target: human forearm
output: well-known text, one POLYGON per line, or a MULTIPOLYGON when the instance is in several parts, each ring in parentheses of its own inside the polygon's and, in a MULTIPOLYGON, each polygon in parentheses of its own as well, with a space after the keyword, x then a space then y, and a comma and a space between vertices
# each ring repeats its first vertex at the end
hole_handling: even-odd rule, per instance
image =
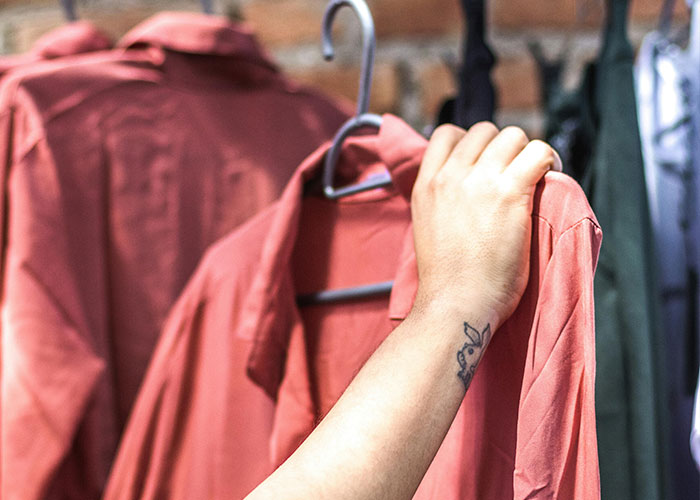
POLYGON ((471 376, 490 338, 490 311, 484 310, 474 301, 472 306, 456 307, 441 303, 417 308, 382 344, 358 374, 338 402, 317 428, 292 456, 248 498, 336 498, 351 499, 384 498, 390 499, 411 498, 437 451, 459 407, 471 376), (457 360, 460 352, 464 355, 462 364, 457 360))

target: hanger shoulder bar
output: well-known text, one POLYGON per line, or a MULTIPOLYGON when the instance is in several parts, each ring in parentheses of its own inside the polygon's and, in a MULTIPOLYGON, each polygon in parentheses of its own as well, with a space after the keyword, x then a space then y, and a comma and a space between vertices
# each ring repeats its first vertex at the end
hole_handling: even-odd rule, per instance
POLYGON ((302 306, 339 302, 390 294, 393 286, 393 280, 383 282, 355 287, 323 291, 302 295, 297 298, 297 305, 302 306))

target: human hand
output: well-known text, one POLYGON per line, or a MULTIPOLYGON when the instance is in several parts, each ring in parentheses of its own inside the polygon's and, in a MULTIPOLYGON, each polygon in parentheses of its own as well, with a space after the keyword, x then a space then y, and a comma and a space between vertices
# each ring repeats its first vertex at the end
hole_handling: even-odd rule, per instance
POLYGON ((535 186, 550 168, 561 170, 561 161, 553 149, 542 141, 529 141, 525 133, 517 127, 507 127, 500 132, 492 123, 480 122, 467 131, 451 125, 441 126, 434 132, 424 156, 413 190, 411 207, 419 283, 414 310, 433 305, 455 312, 478 309, 487 312, 494 329, 514 311, 525 289, 528 280, 531 231, 531 216, 535 186))

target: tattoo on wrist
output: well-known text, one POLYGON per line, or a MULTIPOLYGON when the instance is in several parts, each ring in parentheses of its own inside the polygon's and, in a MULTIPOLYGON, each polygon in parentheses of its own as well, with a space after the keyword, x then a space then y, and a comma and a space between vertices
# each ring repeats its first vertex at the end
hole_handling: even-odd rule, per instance
POLYGON ((466 391, 470 384, 477 366, 491 337, 490 323, 486 325, 482 332, 480 332, 464 321, 464 333, 468 339, 457 353, 457 359, 460 369, 457 375, 463 383, 466 391))

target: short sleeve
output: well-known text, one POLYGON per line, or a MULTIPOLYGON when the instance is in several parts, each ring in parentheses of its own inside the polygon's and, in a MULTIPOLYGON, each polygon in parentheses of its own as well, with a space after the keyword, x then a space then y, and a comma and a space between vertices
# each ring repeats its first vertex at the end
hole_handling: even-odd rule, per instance
POLYGON ((595 368, 595 342, 593 280, 601 239, 600 229, 591 219, 584 219, 562 233, 556 243, 544 273, 529 342, 520 398, 514 478, 514 499, 547 498, 575 498, 580 500, 599 499, 600 493, 594 398, 595 368))

